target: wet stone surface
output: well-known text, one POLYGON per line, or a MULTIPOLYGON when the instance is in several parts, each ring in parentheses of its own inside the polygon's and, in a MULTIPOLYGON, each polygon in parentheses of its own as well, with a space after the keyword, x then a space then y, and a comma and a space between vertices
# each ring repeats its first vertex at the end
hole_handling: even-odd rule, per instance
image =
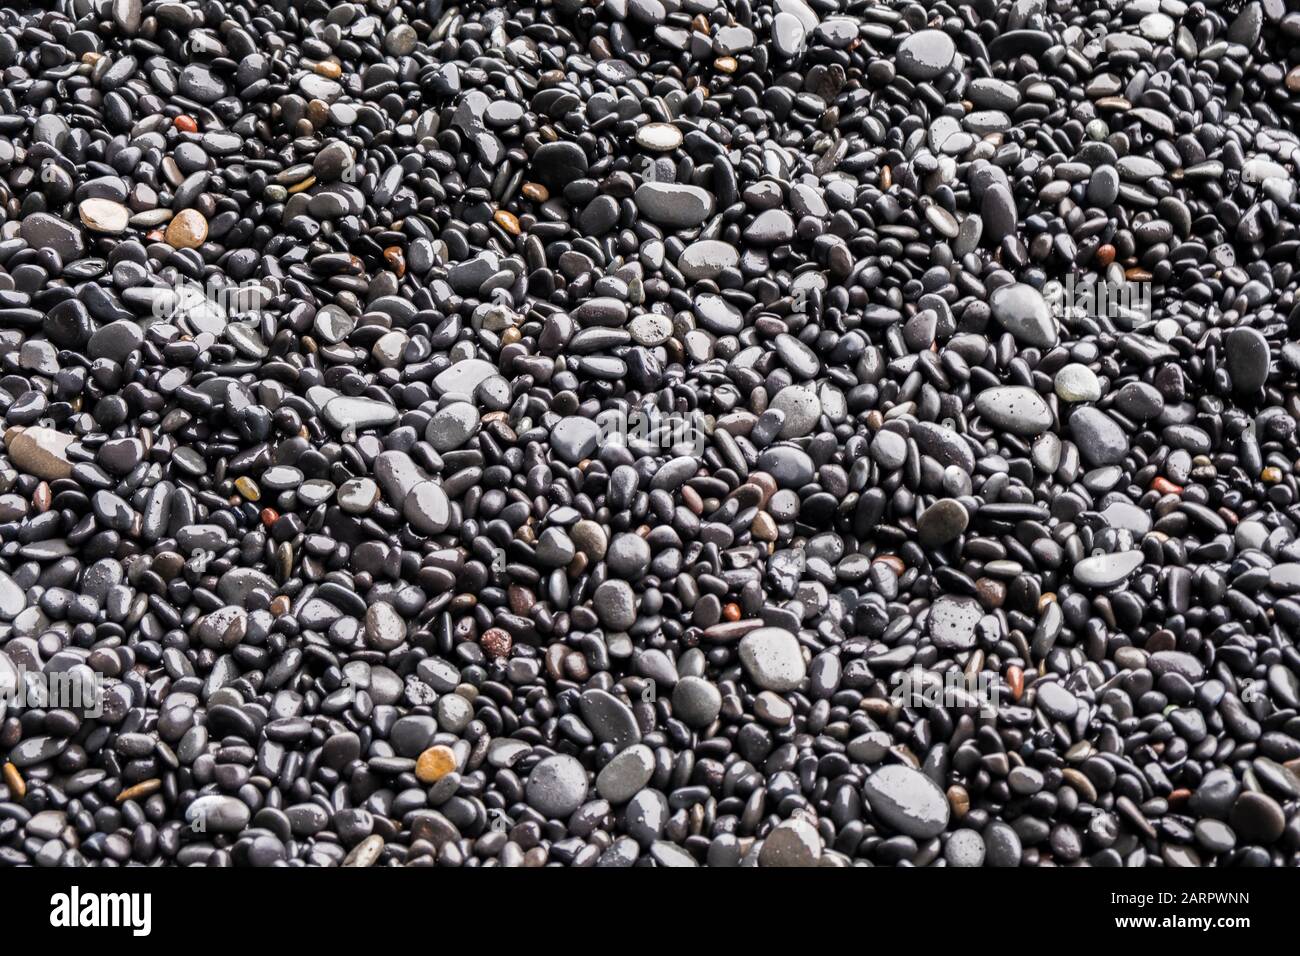
POLYGON ((1300 863, 1300 394, 1299 13, 1283 2, 1090 4, 795 1, 221 3, 63 0, 0 10, 0 866, 1286 866, 1300 863), (16 692, 57 676, 55 699, 16 692))

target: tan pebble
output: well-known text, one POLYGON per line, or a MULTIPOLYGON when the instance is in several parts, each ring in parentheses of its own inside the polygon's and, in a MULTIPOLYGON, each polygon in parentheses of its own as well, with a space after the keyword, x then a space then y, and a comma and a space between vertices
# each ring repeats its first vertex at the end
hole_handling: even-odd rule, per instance
POLYGON ((436 745, 426 750, 418 756, 415 772, 417 779, 426 784, 433 784, 455 770, 456 764, 456 758, 454 752, 449 747, 442 745, 436 745))
POLYGON ((204 216, 195 209, 186 209, 177 214, 169 224, 165 232, 165 238, 168 244, 177 249, 196 248, 202 245, 208 234, 208 223, 204 216))

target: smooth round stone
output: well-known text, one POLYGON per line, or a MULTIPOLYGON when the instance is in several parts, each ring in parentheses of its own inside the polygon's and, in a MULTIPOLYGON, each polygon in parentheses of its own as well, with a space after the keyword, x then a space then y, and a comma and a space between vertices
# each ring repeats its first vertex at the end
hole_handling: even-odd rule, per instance
POLYGON ((955 867, 979 867, 984 865, 986 853, 984 838, 978 831, 966 827, 955 831, 950 834, 944 849, 944 858, 949 865, 955 867))
POLYGON ((482 359, 467 358, 457 362, 436 376, 432 382, 440 394, 473 395, 478 386, 487 379, 498 374, 496 366, 482 359))
POLYGON ((416 485, 406 497, 403 506, 403 515, 414 530, 426 534, 438 534, 447 529, 451 519, 450 503, 445 493, 439 485, 432 481, 425 480, 416 485))
POLYGON ((579 699, 579 708, 584 721, 598 740, 622 749, 640 741, 641 735, 636 719, 630 707, 616 696, 604 690, 594 689, 584 692, 579 699))
POLYGON ((175 249, 191 249, 200 247, 208 236, 208 222, 200 212, 194 209, 185 209, 178 213, 167 226, 165 233, 165 241, 175 249))
POLYGON ((1267 341, 1258 330, 1248 327, 1236 327, 1227 333, 1224 340, 1226 365, 1235 391, 1242 394, 1252 394, 1260 390, 1267 380, 1270 368, 1271 350, 1267 341))
POLYGON ((907 456, 907 441, 902 435, 891 430, 882 430, 872 438, 870 452, 871 456, 883 469, 891 471, 901 467, 905 463, 907 456))
POLYGON ((762 627, 748 633, 739 642, 738 651, 741 662, 747 674, 762 689, 777 692, 785 692, 797 689, 806 677, 806 667, 800 645, 795 635, 780 627, 762 627))
POLYGON ((674 125, 670 123, 651 123, 638 127, 635 135, 635 139, 638 145, 647 150, 666 152, 674 150, 682 144, 683 136, 680 130, 674 125))
POLYGON ((934 79, 952 66, 956 55, 956 47, 951 37, 941 30, 925 29, 904 37, 897 47, 895 63, 900 73, 914 81, 925 81, 934 79))
POLYGON ((1104 554, 1087 557, 1075 563, 1073 573, 1074 580, 1084 586, 1096 589, 1104 589, 1113 587, 1123 582, 1144 563, 1144 554, 1138 550, 1104 554))
POLYGON ((769 447, 760 454, 758 461, 759 470, 770 474, 781 488, 799 488, 811 482, 815 473, 811 458, 803 450, 792 445, 781 444, 769 447))
POLYGON ((376 649, 387 652, 395 649, 405 642, 407 634, 407 626, 405 621, 391 605, 385 602, 380 602, 370 606, 367 610, 365 618, 365 633, 367 645, 376 649))
POLYGON ((927 627, 930 638, 934 645, 946 651, 970 650, 976 643, 976 628, 983 615, 983 610, 974 598, 962 595, 943 595, 935 600, 928 612, 927 627))
POLYGON ((969 514, 964 506, 957 500, 950 498, 945 498, 937 501, 925 510, 917 522, 918 541, 925 547, 940 547, 956 539, 967 528, 969 521, 969 514))
POLYGON ((1050 719, 1058 721, 1068 721, 1074 718, 1080 706, 1079 700, 1067 689, 1058 682, 1049 680, 1035 683, 1036 703, 1050 719))
POLYGON ((608 570, 612 575, 629 580, 635 580, 643 576, 650 565, 652 554, 650 546, 640 534, 621 532, 613 537, 604 556, 608 570))
POLYGON ((139 324, 128 320, 120 320, 103 325, 91 338, 87 346, 87 353, 93 359, 105 358, 121 364, 144 343, 144 334, 139 324))
POLYGON ((440 409, 431 420, 426 432, 426 439, 438 452, 447 452, 461 447, 478 431, 480 420, 478 410, 471 404, 464 402, 455 402, 440 409))
POLYGON ((628 325, 628 331, 634 341, 639 345, 646 347, 653 347, 664 344, 672 337, 673 329, 672 321, 669 317, 658 313, 646 312, 634 317, 628 325))
POLYGON ((989 300, 990 310, 993 318, 1022 344, 1042 348, 1054 346, 1057 340, 1057 331, 1047 303, 1040 292, 1031 286, 1021 283, 1015 283, 995 289, 989 300))
POLYGON ((636 622, 636 605, 634 592, 625 580, 607 580, 596 589, 592 599, 593 605, 597 615, 604 626, 615 631, 626 631, 636 622))
POLYGON ((921 772, 900 764, 892 764, 878 768, 863 784, 863 797, 870 807, 872 814, 892 829, 917 840, 930 839, 943 832, 947 825, 950 815, 949 803, 942 790, 921 772))
POLYGON ((812 387, 792 385, 781 390, 771 401, 770 408, 777 409, 786 416, 778 436, 783 439, 801 438, 812 432, 822 412, 821 403, 812 387))
POLYGON ((580 461, 591 457, 596 451, 600 435, 600 427, 594 420, 577 416, 569 416, 559 420, 550 432, 551 450, 563 461, 575 465, 580 461))
POLYGON ((713 239, 703 239, 687 245, 683 250, 677 261, 677 267, 685 277, 694 281, 711 280, 717 278, 723 271, 738 267, 740 256, 739 251, 729 243, 713 239))
POLYGON ((251 817, 251 809, 241 800, 232 796, 211 794, 200 796, 191 802, 185 812, 185 819, 195 831, 221 833, 235 833, 247 827, 251 817))
POLYGON ((84 226, 93 231, 109 234, 120 234, 127 229, 130 213, 126 206, 112 200, 99 198, 90 198, 82 201, 78 207, 79 216, 84 226))
POLYGON ((677 229, 691 228, 700 225, 714 212, 714 196, 699 187, 673 183, 645 182, 638 187, 634 194, 634 201, 641 214, 655 223, 677 229))
POLYGON ((588 169, 588 158, 580 146, 567 140, 545 144, 538 148, 532 159, 532 178, 557 191, 561 190, 569 183, 584 177, 588 169))
POLYGON ((648 785, 654 773, 655 765, 654 751, 643 744, 634 744, 614 756, 597 775, 595 783, 597 794, 614 805, 623 804, 648 785))
POLYGON ((378 485, 372 480, 368 478, 354 478, 346 481, 338 487, 337 498, 340 508, 347 513, 357 515, 364 514, 370 511, 379 500, 380 493, 378 485))
POLYGON ((1155 12, 1143 16, 1139 22, 1139 31, 1143 37, 1154 42, 1162 42, 1167 40, 1173 35, 1175 24, 1172 18, 1163 13, 1155 12))
POLYGON ((817 827, 809 820, 801 815, 783 821, 771 830, 764 840, 758 859, 760 867, 816 867, 819 863, 823 848, 822 839, 817 827))
POLYGON ((1129 450, 1129 439, 1121 426, 1105 412, 1092 406, 1082 406, 1072 411, 1068 424, 1071 437, 1085 462, 1092 467, 1121 464, 1129 450))
POLYGON ((772 38, 773 46, 780 55, 789 59, 795 59, 803 54, 806 42, 806 30, 798 18, 790 13, 780 12, 773 18, 772 29, 772 38))
POLYGON ((70 262, 80 257, 84 251, 84 245, 81 233, 77 227, 58 217, 44 212, 36 212, 23 218, 18 234, 30 246, 37 249, 50 249, 57 253, 62 260, 70 262))
POLYGON ((549 819, 567 819, 585 802, 588 792, 588 780, 586 771, 578 760, 568 755, 556 755, 545 758, 534 767, 528 778, 525 789, 525 796, 529 805, 549 819))
POLYGON ((1095 373, 1086 366, 1078 363, 1072 363, 1060 368, 1054 379, 1054 388, 1057 395, 1062 401, 1074 403, 1094 402, 1100 399, 1101 395, 1100 383, 1095 373))
POLYGON ((716 720, 721 710, 722 704, 721 694, 716 685, 702 678, 693 676, 686 676, 681 678, 673 689, 672 704, 674 715, 692 728, 705 728, 716 720))
POLYGON ((423 751, 418 757, 414 771, 417 778, 422 783, 432 785, 455 770, 457 766, 457 759, 453 750, 445 745, 436 745, 423 751))
POLYGON ((1228 822, 1239 837, 1248 842, 1266 845, 1273 843, 1281 837, 1286 827, 1286 817, 1280 805, 1269 795, 1256 791, 1246 790, 1239 795, 1232 807, 1228 822))
POLYGON ((770 209, 760 213, 743 232, 744 238, 751 244, 764 246, 781 244, 790 242, 794 234, 794 220, 787 211, 780 209, 770 209))
POLYGON ((980 415, 996 428, 1021 436, 1034 437, 1050 428, 1053 420, 1051 410, 1045 401, 1034 389, 1023 386, 997 386, 982 391, 976 397, 975 406, 980 415))

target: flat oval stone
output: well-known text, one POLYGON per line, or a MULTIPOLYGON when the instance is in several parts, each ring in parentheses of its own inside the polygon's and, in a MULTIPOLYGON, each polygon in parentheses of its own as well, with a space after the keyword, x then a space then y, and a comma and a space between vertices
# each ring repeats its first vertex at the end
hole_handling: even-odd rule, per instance
POLYGON ((1027 437, 1034 437, 1050 428, 1053 420, 1051 410, 1039 394, 1031 388, 1023 386, 998 386, 984 390, 976 396, 975 409, 993 426, 1010 433, 1027 437))
POLYGON ((1271 359, 1271 350, 1268 342, 1258 330, 1248 327, 1239 327, 1229 330, 1224 341, 1224 351, 1228 372, 1235 391, 1245 394, 1253 394, 1262 388, 1268 377, 1271 359))
POLYGON ((946 828, 950 815, 949 803, 942 790, 921 772, 900 764, 891 764, 878 768, 863 784, 863 797, 870 807, 872 814, 894 830, 918 840, 926 840, 936 836, 946 828))
POLYGON ((927 629, 932 642, 941 649, 952 651, 968 650, 976 644, 976 627, 983 616, 983 610, 975 599, 964 595, 943 595, 934 601, 928 612, 927 629))
POLYGON ((555 755, 544 759, 534 767, 527 780, 525 794, 528 804, 549 819, 567 819, 586 800, 588 789, 588 779, 586 771, 578 760, 569 755, 555 755))
POLYGON ((738 651, 742 665, 757 685, 766 690, 784 692, 798 689, 806 676, 806 667, 798 640, 793 633, 779 627, 762 627, 744 636, 739 643, 738 651))
POLYGON ((956 47, 951 37, 941 30, 925 29, 905 37, 898 45, 895 59, 899 71, 910 80, 923 81, 934 79, 952 66, 956 53, 956 47))
POLYGON ((1057 331, 1048 306, 1041 293, 1033 287, 1021 282, 997 288, 990 297, 989 304, 993 318, 1023 344, 1043 348, 1051 347, 1057 340, 1057 331))
POLYGON ((1138 550, 1127 551, 1091 556, 1076 562, 1073 569, 1073 577, 1081 585, 1096 589, 1103 589, 1113 587, 1123 582, 1144 563, 1144 554, 1138 550))

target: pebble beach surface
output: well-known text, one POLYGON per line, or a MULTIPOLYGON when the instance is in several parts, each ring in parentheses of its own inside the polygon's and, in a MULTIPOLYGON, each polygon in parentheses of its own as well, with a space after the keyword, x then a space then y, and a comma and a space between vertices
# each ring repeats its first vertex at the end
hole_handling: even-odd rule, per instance
POLYGON ((543 0, 536 2, 64 0, 0 16, 0 865, 245 866, 1288 866, 1300 863, 1300 201, 1300 12, 1280 0, 975 0, 543 0))

